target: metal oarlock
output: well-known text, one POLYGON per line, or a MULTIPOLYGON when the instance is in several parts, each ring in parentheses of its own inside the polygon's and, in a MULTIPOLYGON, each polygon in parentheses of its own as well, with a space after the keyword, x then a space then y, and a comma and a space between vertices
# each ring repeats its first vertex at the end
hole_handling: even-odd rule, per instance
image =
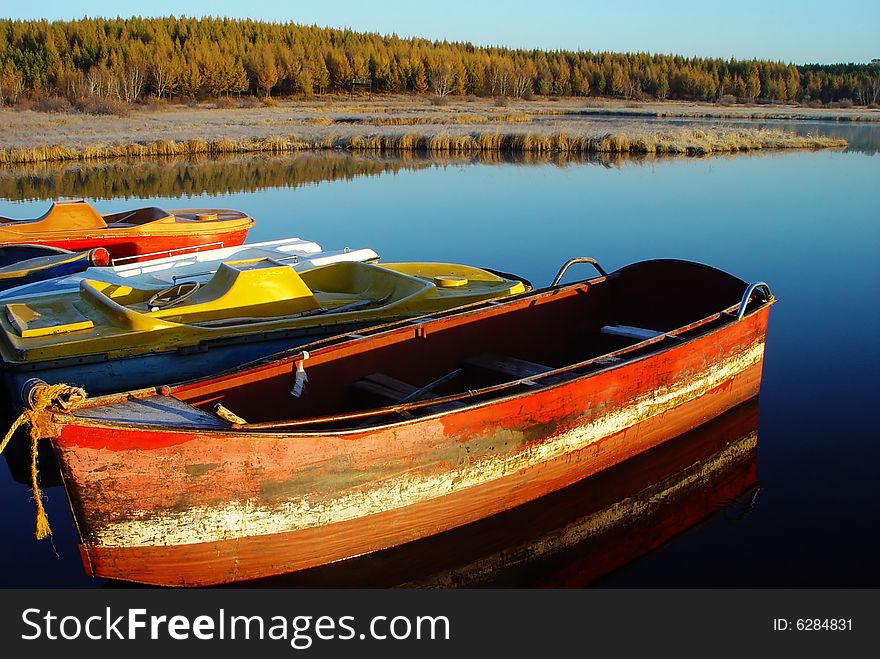
POLYGON ((583 263, 593 265, 595 269, 599 272, 601 276, 607 276, 607 272, 602 268, 594 258, 588 257, 574 257, 567 261, 561 268, 551 283, 551 287, 557 286, 571 265, 583 263))
POLYGON ((764 302, 768 301, 772 296, 768 285, 763 282, 755 282, 748 286, 741 301, 737 315, 737 321, 745 315, 746 309, 753 293, 757 290, 763 290, 764 294, 764 302))

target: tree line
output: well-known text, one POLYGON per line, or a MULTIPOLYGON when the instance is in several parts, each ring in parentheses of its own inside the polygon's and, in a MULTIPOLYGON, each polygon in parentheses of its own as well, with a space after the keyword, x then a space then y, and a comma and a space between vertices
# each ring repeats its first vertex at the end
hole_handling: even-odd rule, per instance
POLYGON ((0 104, 14 104, 24 97, 106 98, 132 103, 147 97, 216 98, 235 94, 280 95, 309 95, 350 90, 353 79, 370 79, 375 92, 532 98, 536 96, 613 96, 631 99, 671 99, 713 101, 734 98, 783 102, 850 102, 860 105, 880 104, 880 64, 797 65, 771 61, 688 57, 660 54, 525 50, 434 41, 293 24, 219 18, 170 17, 158 18, 89 18, 72 21, 0 20, 0 104))

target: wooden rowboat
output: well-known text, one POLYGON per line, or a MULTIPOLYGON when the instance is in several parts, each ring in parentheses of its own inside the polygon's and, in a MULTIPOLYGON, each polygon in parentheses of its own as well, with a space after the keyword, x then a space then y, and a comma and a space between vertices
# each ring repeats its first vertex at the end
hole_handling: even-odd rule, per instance
POLYGON ((42 217, 30 220, 16 220, 9 218, 0 218, 0 245, 25 243, 51 246, 77 252, 99 247, 106 248, 113 259, 145 260, 174 252, 210 245, 214 247, 241 245, 256 221, 239 211, 216 209, 190 209, 166 211, 155 207, 144 208, 101 216, 90 204, 82 200, 55 201, 42 217))
POLYGON ((759 392, 769 308, 775 301, 765 283, 751 284, 706 265, 661 259, 638 263, 590 280, 548 288, 373 330, 358 338, 337 337, 300 352, 182 385, 88 400, 75 410, 50 409, 37 412, 37 428, 52 440, 78 530, 84 566, 91 575, 152 584, 187 585, 221 584, 296 571, 395 546, 482 519, 553 492, 676 436, 755 396, 759 392), (299 398, 291 390, 307 375, 307 385, 299 398))

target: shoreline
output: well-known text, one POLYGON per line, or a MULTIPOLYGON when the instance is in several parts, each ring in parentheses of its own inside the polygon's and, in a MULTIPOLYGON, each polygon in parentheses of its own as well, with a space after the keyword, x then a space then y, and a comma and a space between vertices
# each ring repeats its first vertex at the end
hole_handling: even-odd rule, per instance
POLYGON ((0 109, 0 163, 19 164, 53 161, 87 161, 112 158, 235 153, 281 153, 306 150, 342 150, 390 153, 604 153, 705 155, 767 149, 844 148, 847 140, 814 136, 800 136, 775 128, 749 126, 748 123, 777 121, 880 122, 880 111, 802 108, 791 106, 724 106, 678 102, 648 103, 570 99, 530 101, 448 97, 443 99, 403 96, 377 98, 336 96, 329 98, 275 101, 255 107, 230 107, 161 105, 140 107, 122 116, 51 113, 0 109), (699 124, 686 126, 667 119, 694 120, 699 124))

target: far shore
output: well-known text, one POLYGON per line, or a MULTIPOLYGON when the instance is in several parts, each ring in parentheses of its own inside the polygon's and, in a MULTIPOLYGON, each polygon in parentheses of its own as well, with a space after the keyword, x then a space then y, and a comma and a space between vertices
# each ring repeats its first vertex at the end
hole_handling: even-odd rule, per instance
POLYGON ((416 151, 460 153, 490 151, 517 153, 535 152, 670 154, 702 155, 766 149, 845 148, 846 140, 812 136, 799 136, 771 126, 776 121, 880 122, 880 110, 861 108, 816 108, 786 105, 728 105, 676 102, 635 102, 618 100, 573 98, 525 100, 468 97, 372 96, 329 95, 297 100, 226 99, 220 103, 182 105, 167 103, 134 107, 120 116, 0 109, 0 164, 69 160, 92 160, 112 157, 340 149, 389 152, 416 151), (689 124, 662 120, 671 118, 709 120, 689 124))

